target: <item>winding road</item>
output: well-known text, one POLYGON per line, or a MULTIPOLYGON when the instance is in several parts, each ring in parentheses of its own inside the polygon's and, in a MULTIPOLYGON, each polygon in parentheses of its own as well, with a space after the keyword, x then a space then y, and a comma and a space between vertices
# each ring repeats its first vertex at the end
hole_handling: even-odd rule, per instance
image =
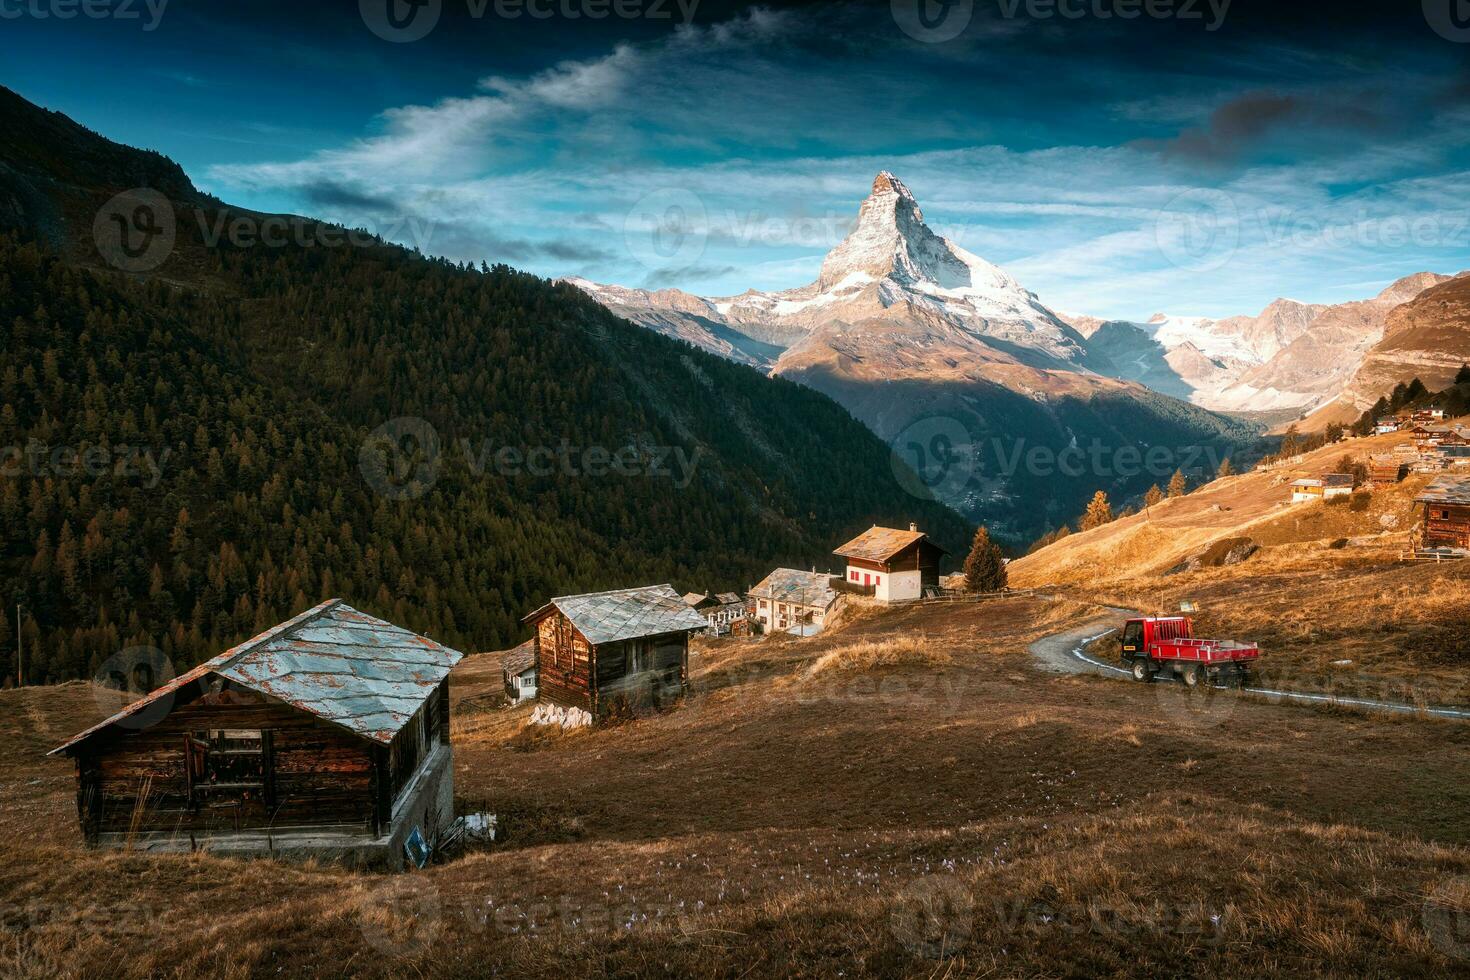
MULTIPOLYGON (((1140 614, 1133 610, 1105 606, 1107 612, 1068 630, 1045 637, 1032 644, 1029 649, 1038 668, 1057 673, 1090 674, 1133 681, 1129 671, 1088 654, 1084 649, 1091 643, 1117 631, 1123 620, 1140 614)), ((1422 707, 1410 704, 1316 693, 1284 691, 1267 688, 1244 687, 1238 693, 1278 703, 1287 701, 1306 704, 1331 704, 1371 711, 1417 714, 1461 720, 1470 720, 1470 709, 1438 706, 1422 707)))

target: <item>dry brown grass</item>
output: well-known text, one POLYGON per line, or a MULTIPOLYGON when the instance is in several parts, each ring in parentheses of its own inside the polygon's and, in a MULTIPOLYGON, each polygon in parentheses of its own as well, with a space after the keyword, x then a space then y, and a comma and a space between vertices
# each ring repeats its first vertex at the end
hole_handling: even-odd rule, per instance
POLYGON ((1427 913, 1469 873, 1470 733, 1464 728, 1231 702, 1227 718, 1194 717, 1172 710, 1164 689, 1031 671, 1025 643, 1091 613, 1085 604, 1008 599, 985 603, 878 611, 817 638, 701 641, 693 652, 693 694, 678 709, 628 724, 525 744, 524 710, 477 708, 499 673, 482 661, 456 680, 456 793, 501 815, 507 836, 497 847, 402 877, 275 862, 89 852, 77 846, 70 767, 40 754, 95 715, 86 686, 0 693, 6 860, 0 867, 0 974, 11 976, 732 976, 1443 975, 1470 965, 1427 913), (826 657, 842 665, 807 674, 826 657))

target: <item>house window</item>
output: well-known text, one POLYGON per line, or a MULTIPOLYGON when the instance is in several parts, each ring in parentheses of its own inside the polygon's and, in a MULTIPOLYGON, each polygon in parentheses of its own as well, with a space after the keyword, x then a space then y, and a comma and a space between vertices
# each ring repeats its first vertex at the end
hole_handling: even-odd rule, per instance
POLYGON ((268 805, 273 801, 273 767, 272 732, 268 730, 215 730, 195 731, 186 737, 186 775, 191 806, 205 806, 227 804, 241 805, 249 803, 268 805))

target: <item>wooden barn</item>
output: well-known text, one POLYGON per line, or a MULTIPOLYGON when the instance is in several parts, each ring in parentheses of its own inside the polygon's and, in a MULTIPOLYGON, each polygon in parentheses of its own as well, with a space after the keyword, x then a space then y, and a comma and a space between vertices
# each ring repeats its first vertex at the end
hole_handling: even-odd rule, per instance
POLYGON ((504 689, 507 699, 513 703, 526 700, 534 700, 537 696, 534 640, 528 640, 506 653, 502 663, 502 673, 504 689))
POLYGON ((319 857, 372 867, 403 868, 405 843, 415 830, 429 844, 454 819, 448 676, 462 654, 330 599, 179 676, 54 750, 76 760, 78 815, 88 845, 168 851, 207 849, 228 853, 319 857))
POLYGON ((682 696, 688 684, 688 635, 709 625, 704 616, 690 607, 670 585, 659 585, 553 599, 522 620, 533 627, 539 700, 562 707, 584 709, 596 720, 631 714, 646 707, 660 708, 682 696))
POLYGON ((1370 457, 1369 468, 1369 481, 1378 485, 1389 485, 1398 483, 1403 479, 1407 466, 1405 462, 1400 456, 1393 454, 1375 454, 1370 457))
POLYGON ((1416 502, 1425 505, 1424 520, 1420 530, 1420 550, 1425 551, 1442 551, 1470 555, 1470 476, 1442 476, 1432 480, 1416 498, 1416 502))
POLYGON ((847 565, 845 580, 850 585, 873 588, 873 593, 879 601, 889 602, 921 598, 927 589, 939 589, 939 563, 946 551, 932 542, 913 523, 907 531, 875 526, 837 549, 835 554, 846 559, 847 565))

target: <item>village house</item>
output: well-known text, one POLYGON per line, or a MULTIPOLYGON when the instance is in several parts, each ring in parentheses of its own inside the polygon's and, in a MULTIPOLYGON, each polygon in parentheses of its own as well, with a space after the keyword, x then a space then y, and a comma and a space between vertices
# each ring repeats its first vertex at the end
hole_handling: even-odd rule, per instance
POLYGON ((932 542, 913 523, 907 531, 875 526, 837 549, 834 553, 846 559, 847 566, 844 580, 848 585, 872 590, 872 594, 881 602, 902 601, 921 598, 927 589, 937 590, 939 586, 939 562, 946 551, 932 542))
POLYGON ((528 640, 507 652, 502 663, 502 673, 506 697, 512 703, 536 699, 537 690, 534 640, 528 640))
POLYGON ((704 616, 711 632, 720 636, 729 634, 734 623, 746 617, 747 611, 745 600, 737 593, 687 593, 683 598, 686 604, 704 616))
POLYGON ((1353 476, 1349 474, 1327 474, 1317 479, 1307 478, 1295 480, 1291 486, 1292 493, 1291 502, 1296 503, 1318 500, 1327 500, 1338 497, 1351 495, 1354 488, 1353 476))
POLYGON ((1397 432, 1400 427, 1400 420, 1393 417, 1389 417, 1376 420, 1374 428, 1374 432, 1379 435, 1397 432))
POLYGON ((554 598, 521 621, 533 628, 538 699, 561 708, 585 711, 596 721, 650 707, 661 708, 680 698, 687 688, 689 634, 707 627, 706 619, 688 606, 669 584, 554 598))
POLYGON ((1425 506, 1424 519, 1418 533, 1420 552, 1437 552, 1470 557, 1470 476, 1441 476, 1430 482, 1414 501, 1425 506))
POLYGON ((1407 468, 1405 461, 1399 455, 1391 454, 1375 454, 1370 457, 1369 466, 1369 481, 1376 485, 1392 485, 1401 481, 1407 468))
POLYGON ((402 868, 410 836, 430 847, 454 818, 448 676, 462 654, 331 599, 187 671, 52 751, 75 758, 78 815, 88 845, 171 851, 203 849, 237 855, 264 854, 332 859, 366 867, 402 868))
POLYGON ((824 627, 836 608, 840 596, 832 586, 832 578, 829 573, 781 568, 772 572, 748 593, 754 603, 754 617, 768 630, 816 631, 824 627))

